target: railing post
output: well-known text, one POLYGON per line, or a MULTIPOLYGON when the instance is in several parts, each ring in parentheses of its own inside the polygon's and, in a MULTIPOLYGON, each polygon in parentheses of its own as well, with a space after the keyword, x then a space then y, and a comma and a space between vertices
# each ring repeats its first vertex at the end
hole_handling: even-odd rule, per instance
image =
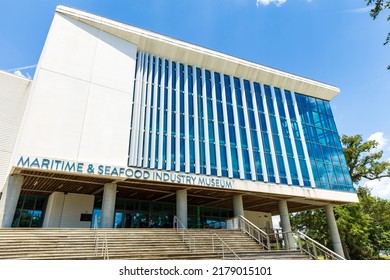
POLYGON ((312 242, 313 249, 313 253, 316 260, 318 260, 317 249, 315 244, 313 243, 312 242))
POLYGON ((212 235, 212 241, 213 253, 215 253, 214 239, 214 235, 212 235))

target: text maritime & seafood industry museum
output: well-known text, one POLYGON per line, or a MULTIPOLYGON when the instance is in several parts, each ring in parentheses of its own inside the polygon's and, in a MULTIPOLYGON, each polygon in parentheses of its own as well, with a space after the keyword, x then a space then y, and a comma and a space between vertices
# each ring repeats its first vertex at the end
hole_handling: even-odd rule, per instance
POLYGON ((235 227, 233 217, 241 216, 264 232, 273 231, 272 216, 279 215, 283 232, 291 232, 289 213, 312 209, 325 208, 335 253, 343 255, 332 207, 358 201, 348 170, 330 104, 339 91, 336 87, 267 67, 139 28, 64 6, 58 6, 32 80, 0 71, 0 227, 79 228, 162 228, 182 227, 194 229, 235 227))

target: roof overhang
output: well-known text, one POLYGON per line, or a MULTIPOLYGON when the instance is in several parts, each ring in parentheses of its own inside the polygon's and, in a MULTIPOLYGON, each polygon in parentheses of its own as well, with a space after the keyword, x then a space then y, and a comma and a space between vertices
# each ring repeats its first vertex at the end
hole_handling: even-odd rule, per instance
POLYGON ((155 55, 183 63, 203 68, 221 73, 259 82, 326 100, 332 100, 340 91, 338 88, 330 85, 298 76, 268 67, 251 62, 188 43, 126 24, 107 19, 96 15, 60 5, 56 10, 57 13, 71 18, 135 44, 139 50, 151 53, 155 55))

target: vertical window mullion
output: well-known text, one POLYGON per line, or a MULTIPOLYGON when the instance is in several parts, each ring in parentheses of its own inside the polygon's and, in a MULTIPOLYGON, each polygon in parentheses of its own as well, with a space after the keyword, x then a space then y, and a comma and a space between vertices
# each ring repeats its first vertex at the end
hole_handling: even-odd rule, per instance
POLYGON ((214 128, 215 148, 216 162, 217 172, 217 176, 221 176, 222 174, 221 166, 220 147, 219 139, 218 124, 218 119, 216 94, 215 75, 214 71, 211 71, 211 79, 212 95, 213 115, 214 116, 213 123, 214 128))
POLYGON ((168 65, 168 94, 167 115, 167 153, 166 151, 167 158, 166 156, 167 161, 166 168, 167 170, 171 170, 171 160, 172 162, 171 151, 172 131, 172 60, 169 60, 168 65))
POLYGON ((150 163, 150 168, 155 168, 156 158, 155 152, 156 142, 156 133, 157 111, 157 102, 158 86, 159 58, 160 57, 156 56, 155 61, 155 69, 153 82, 154 86, 153 98, 153 102, 152 123, 151 142, 150 163))
POLYGON ((299 184, 300 186, 304 186, 303 180, 301 172, 300 164, 299 163, 299 159, 296 147, 294 134, 293 133, 291 124, 290 113, 289 113, 287 101, 284 89, 281 89, 281 92, 284 105, 284 108, 286 116, 290 138, 291 143, 294 156, 294 160, 296 167, 298 175, 299 184))
POLYGON ((145 102, 147 95, 147 80, 148 72, 149 54, 145 53, 144 62, 143 77, 141 95, 141 102, 140 106, 141 110, 140 118, 139 137, 137 144, 138 148, 135 149, 138 153, 138 161, 137 165, 138 167, 142 167, 143 154, 143 149, 146 147, 142 145, 144 137, 145 131, 145 102))
POLYGON ((198 174, 200 173, 200 165, 199 146, 199 136, 198 115, 198 107, 197 100, 198 102, 197 93, 197 75, 196 66, 192 66, 193 79, 193 92, 194 120, 194 132, 195 152, 195 173, 198 174))
POLYGON ((149 141, 150 117, 152 104, 151 104, 152 86, 152 82, 153 76, 152 78, 153 68, 153 55, 149 55, 148 82, 147 92, 146 111, 145 129, 144 144, 143 163, 143 167, 145 168, 149 166, 148 162, 149 154, 148 155, 149 149, 149 141))
POLYGON ((237 143, 238 162, 239 166, 240 179, 245 179, 245 173, 243 163, 243 159, 240 134, 239 128, 239 124, 237 108, 236 92, 235 90, 234 77, 230 76, 231 89, 232 95, 233 111, 234 121, 234 125, 237 143))
POLYGON ((184 66, 184 80, 185 78, 184 85, 184 114, 184 118, 185 122, 184 126, 185 130, 185 172, 189 173, 190 171, 190 153, 189 124, 189 105, 187 101, 188 99, 188 66, 186 63, 184 66))
POLYGON ((249 121, 248 112, 248 108, 246 99, 246 95, 243 78, 240 78, 241 93, 244 113, 245 128, 247 137, 248 145, 248 150, 250 162, 251 176, 253 181, 256 181, 257 179, 255 166, 253 154, 252 138, 251 137, 249 121))
POLYGON ((294 109, 296 116, 298 127, 299 132, 301 137, 301 140, 305 158, 306 166, 308 170, 310 181, 312 188, 316 187, 314 178, 311 166, 310 158, 309 158, 305 137, 303 131, 302 124, 296 100, 295 93, 294 91, 291 91, 291 93, 294 109))
POLYGON ((292 182, 290 170, 288 162, 287 154, 283 137, 283 134, 281 125, 279 109, 277 103, 274 86, 271 86, 271 91, 276 119, 277 126, 279 139, 280 141, 282 151, 282 155, 286 173, 287 179, 287 183, 291 186, 292 182))
POLYGON ((206 175, 211 175, 210 160, 209 140, 208 123, 207 100, 206 83, 206 79, 205 68, 201 68, 202 78, 202 92, 203 112, 203 119, 204 129, 205 147, 205 151, 206 171, 206 175))
POLYGON ((140 97, 142 88, 142 84, 143 76, 142 78, 143 70, 143 65, 145 53, 141 51, 138 55, 137 72, 136 84, 134 100, 133 107, 132 129, 131 133, 130 148, 130 166, 137 166, 137 159, 138 153, 136 150, 138 140, 139 128, 140 103, 140 97))
POLYGON ((159 130, 160 135, 159 138, 158 162, 158 169, 162 169, 163 165, 163 155, 164 149, 163 145, 164 135, 164 107, 165 99, 164 101, 165 96, 164 91, 165 93, 165 62, 166 62, 165 58, 162 59, 161 72, 162 70, 161 76, 161 80, 159 84, 160 88, 160 107, 159 130))
POLYGON ((220 76, 222 96, 223 113, 224 125, 225 135, 226 149, 227 159, 228 173, 228 177, 231 178, 233 177, 232 156, 231 155, 230 143, 229 128, 227 109, 226 92, 225 85, 224 76, 221 72, 220 76))
POLYGON ((256 94, 253 81, 251 81, 250 84, 252 95, 252 102, 254 107, 255 115, 256 132, 259 143, 259 146, 261 161, 262 170, 263 174, 264 182, 268 182, 268 173, 266 165, 263 143, 261 133, 260 121, 259 119, 257 102, 256 98, 256 94))
POLYGON ((176 119, 175 126, 176 124, 175 131, 176 131, 175 136, 175 171, 180 171, 180 63, 176 61, 176 113, 175 115, 176 119))
POLYGON ((269 115, 268 106, 265 93, 264 84, 260 83, 262 93, 262 97, 265 116, 267 129, 268 133, 267 133, 271 150, 271 156, 275 174, 275 179, 276 183, 280 183, 280 179, 279 172, 276 159, 275 147, 274 146, 272 136, 272 130, 270 122, 269 115))

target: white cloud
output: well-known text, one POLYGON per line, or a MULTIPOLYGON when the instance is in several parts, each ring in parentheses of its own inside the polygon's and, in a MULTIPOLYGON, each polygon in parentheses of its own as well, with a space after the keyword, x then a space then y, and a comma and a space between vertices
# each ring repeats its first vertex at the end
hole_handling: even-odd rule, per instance
POLYGON ((21 70, 17 70, 12 73, 18 76, 26 78, 31 79, 31 75, 30 77, 29 73, 26 72, 24 75, 21 70))
POLYGON ((282 6, 287 0, 257 0, 256 3, 257 6, 262 5, 266 6, 272 3, 276 5, 278 7, 282 6))
POLYGON ((371 134, 368 138, 368 140, 374 140, 378 142, 377 150, 383 150, 387 144, 388 140, 389 139, 386 139, 383 132, 378 132, 371 134))
POLYGON ((365 6, 367 7, 352 9, 353 10, 349 10, 343 11, 346 13, 353 13, 358 14, 370 12, 373 7, 374 6, 365 6))
POLYGON ((379 181, 379 179, 366 182, 365 186, 369 189, 371 190, 371 194, 374 196, 379 197, 383 199, 390 199, 390 178, 383 178, 381 179, 379 181))

